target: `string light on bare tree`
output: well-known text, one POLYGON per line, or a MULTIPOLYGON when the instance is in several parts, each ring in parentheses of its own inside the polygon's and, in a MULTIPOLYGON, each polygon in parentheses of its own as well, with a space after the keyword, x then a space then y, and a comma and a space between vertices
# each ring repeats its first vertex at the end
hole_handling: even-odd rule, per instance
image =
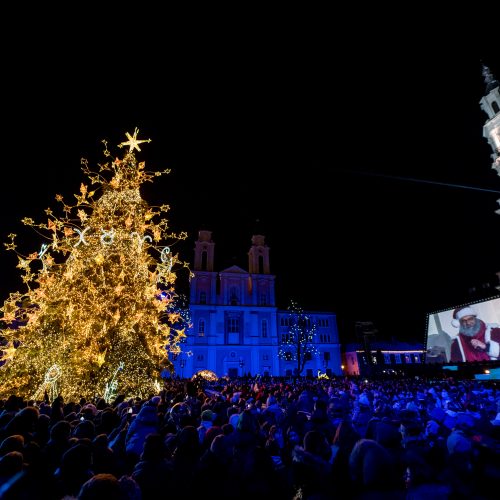
POLYGON ((314 343, 316 332, 316 326, 309 315, 303 311, 296 301, 291 300, 288 309, 288 315, 285 319, 288 330, 286 334, 282 334, 282 342, 278 353, 279 357, 289 362, 294 362, 296 365, 296 374, 300 375, 303 371, 307 362, 318 356, 319 352, 314 343))

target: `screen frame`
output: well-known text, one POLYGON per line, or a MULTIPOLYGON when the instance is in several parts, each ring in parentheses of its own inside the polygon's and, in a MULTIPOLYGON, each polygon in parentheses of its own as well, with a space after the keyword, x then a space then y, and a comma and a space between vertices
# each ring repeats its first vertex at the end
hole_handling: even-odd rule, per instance
POLYGON ((424 364, 449 364, 451 342, 458 334, 458 328, 452 324, 454 309, 461 307, 470 307, 477 312, 477 316, 487 324, 491 324, 500 325, 500 295, 496 295, 491 297, 473 301, 467 302, 427 313, 426 318, 424 348, 424 364))

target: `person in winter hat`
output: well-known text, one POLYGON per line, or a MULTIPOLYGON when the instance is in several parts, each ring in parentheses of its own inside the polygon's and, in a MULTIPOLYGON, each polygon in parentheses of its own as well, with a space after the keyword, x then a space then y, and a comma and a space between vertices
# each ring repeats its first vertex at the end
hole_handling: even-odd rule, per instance
POLYGON ((470 306, 465 306, 454 309, 453 313, 452 326, 459 329, 459 333, 453 340, 451 344, 451 350, 450 361, 453 362, 498 360, 500 353, 500 325, 496 324, 488 324, 478 318, 477 312, 470 306))
POLYGON ((213 426, 213 421, 215 417, 214 413, 208 409, 202 412, 201 416, 201 420, 200 424, 197 429, 199 438, 200 445, 203 443, 207 430, 213 426))
POLYGON ((125 444, 126 454, 134 456, 137 460, 143 452, 143 448, 147 434, 158 433, 159 431, 159 419, 156 405, 147 403, 141 407, 141 409, 128 428, 125 440, 125 444))

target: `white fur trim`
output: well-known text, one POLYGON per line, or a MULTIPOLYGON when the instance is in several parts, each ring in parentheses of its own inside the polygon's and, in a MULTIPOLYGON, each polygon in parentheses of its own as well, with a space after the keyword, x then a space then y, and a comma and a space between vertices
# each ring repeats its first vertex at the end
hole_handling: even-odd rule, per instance
POLYGON ((477 316, 477 314, 471 307, 467 306, 459 310, 453 318, 451 322, 452 326, 456 328, 460 328, 460 321, 463 317, 468 316, 477 316))
POLYGON ((477 316, 477 313, 470 307, 464 307, 457 312, 455 317, 458 321, 459 320, 466 316, 477 316))

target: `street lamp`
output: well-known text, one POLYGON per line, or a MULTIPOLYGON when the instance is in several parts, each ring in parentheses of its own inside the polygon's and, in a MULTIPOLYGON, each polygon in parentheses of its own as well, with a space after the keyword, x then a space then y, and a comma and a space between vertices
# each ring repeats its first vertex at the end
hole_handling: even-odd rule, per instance
POLYGON ((242 358, 240 358, 239 361, 239 365, 241 369, 241 374, 243 377, 243 369, 245 365, 245 360, 242 358))

